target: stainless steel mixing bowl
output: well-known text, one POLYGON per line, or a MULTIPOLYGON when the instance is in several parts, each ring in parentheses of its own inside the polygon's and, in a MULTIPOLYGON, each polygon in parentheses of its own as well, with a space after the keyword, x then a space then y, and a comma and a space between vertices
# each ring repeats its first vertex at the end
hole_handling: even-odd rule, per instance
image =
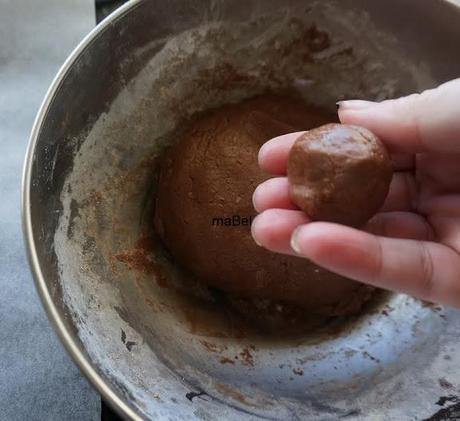
POLYGON ((338 99, 354 97, 381 99, 424 89, 460 75, 460 10, 453 2, 421 0, 262 1, 250 0, 156 1, 130 1, 91 32, 68 58, 50 88, 35 122, 25 164, 23 196, 24 234, 37 287, 47 311, 69 353, 105 399, 126 418, 178 420, 307 419, 409 420, 426 418, 436 411, 439 396, 455 394, 460 388, 459 315, 456 311, 428 305, 403 295, 385 295, 354 320, 327 322, 321 329, 289 337, 260 334, 233 324, 234 320, 205 289, 194 289, 201 298, 187 296, 179 289, 192 284, 161 252, 144 248, 143 241, 150 228, 157 170, 164 148, 174 140, 174 130, 193 114, 270 90, 296 93, 310 102, 330 107, 338 99), (164 282, 172 282, 177 288, 165 288, 164 282))

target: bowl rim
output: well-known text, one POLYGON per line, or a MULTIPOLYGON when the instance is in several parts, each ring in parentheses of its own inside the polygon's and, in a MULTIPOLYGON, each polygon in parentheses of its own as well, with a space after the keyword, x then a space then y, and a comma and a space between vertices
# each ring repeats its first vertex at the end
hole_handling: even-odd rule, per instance
POLYGON ((75 335, 68 331, 59 310, 54 303, 42 271, 33 234, 33 226, 31 212, 31 200, 30 195, 32 179, 32 169, 36 146, 44 122, 54 98, 69 71, 84 51, 114 22, 146 0, 131 0, 121 6, 103 20, 90 31, 78 44, 68 56, 58 71, 47 91, 35 118, 31 131, 23 165, 21 195, 21 215, 23 236, 27 257, 37 291, 43 306, 54 329, 68 353, 84 375, 109 405, 125 418, 142 421, 143 417, 134 410, 117 392, 111 383, 100 374, 91 360, 85 354, 75 335))

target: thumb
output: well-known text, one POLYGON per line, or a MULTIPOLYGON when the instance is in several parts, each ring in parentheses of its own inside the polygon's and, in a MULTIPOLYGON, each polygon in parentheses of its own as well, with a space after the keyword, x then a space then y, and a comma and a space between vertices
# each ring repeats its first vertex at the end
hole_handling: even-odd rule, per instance
POLYGON ((362 126, 369 129, 382 139, 392 153, 453 152, 460 152, 460 109, 459 105, 460 91, 460 79, 456 79, 433 89, 427 90, 422 93, 385 101, 379 103, 355 100, 339 102, 339 117, 342 123, 362 126))

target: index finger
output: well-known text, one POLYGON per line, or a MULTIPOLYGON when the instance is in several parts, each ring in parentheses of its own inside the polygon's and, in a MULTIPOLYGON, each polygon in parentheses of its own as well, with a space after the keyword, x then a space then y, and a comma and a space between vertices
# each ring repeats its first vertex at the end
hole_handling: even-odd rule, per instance
POLYGON ((289 152, 296 139, 306 132, 302 131, 287 134, 276 137, 263 144, 259 151, 258 158, 259 165, 262 170, 274 175, 285 175, 287 170, 287 161, 289 152))
POLYGON ((365 101, 339 101, 339 116, 342 123, 358 125, 365 127, 381 138, 391 152, 410 153, 436 152, 459 153, 460 149, 459 135, 460 129, 460 110, 458 106, 458 99, 460 95, 460 78, 441 85, 434 89, 426 90, 422 93, 376 103, 365 101))

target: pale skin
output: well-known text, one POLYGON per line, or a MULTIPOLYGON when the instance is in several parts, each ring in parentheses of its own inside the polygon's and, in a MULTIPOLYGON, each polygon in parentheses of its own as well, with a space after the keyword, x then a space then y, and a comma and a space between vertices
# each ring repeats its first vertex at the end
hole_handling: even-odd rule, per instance
POLYGON ((252 223, 252 235, 259 245, 273 251, 308 258, 324 268, 356 280, 386 289, 406 293, 421 299, 460 308, 460 78, 422 93, 379 103, 353 100, 340 102, 338 114, 342 123, 360 125, 374 132, 384 142, 392 157, 394 173, 389 192, 381 211, 361 230, 327 222, 311 222, 306 214, 296 208, 289 199, 286 169, 288 152, 300 133, 292 133, 272 139, 263 145, 259 153, 259 166, 275 177, 257 186, 253 198, 254 205, 259 214, 252 223))

